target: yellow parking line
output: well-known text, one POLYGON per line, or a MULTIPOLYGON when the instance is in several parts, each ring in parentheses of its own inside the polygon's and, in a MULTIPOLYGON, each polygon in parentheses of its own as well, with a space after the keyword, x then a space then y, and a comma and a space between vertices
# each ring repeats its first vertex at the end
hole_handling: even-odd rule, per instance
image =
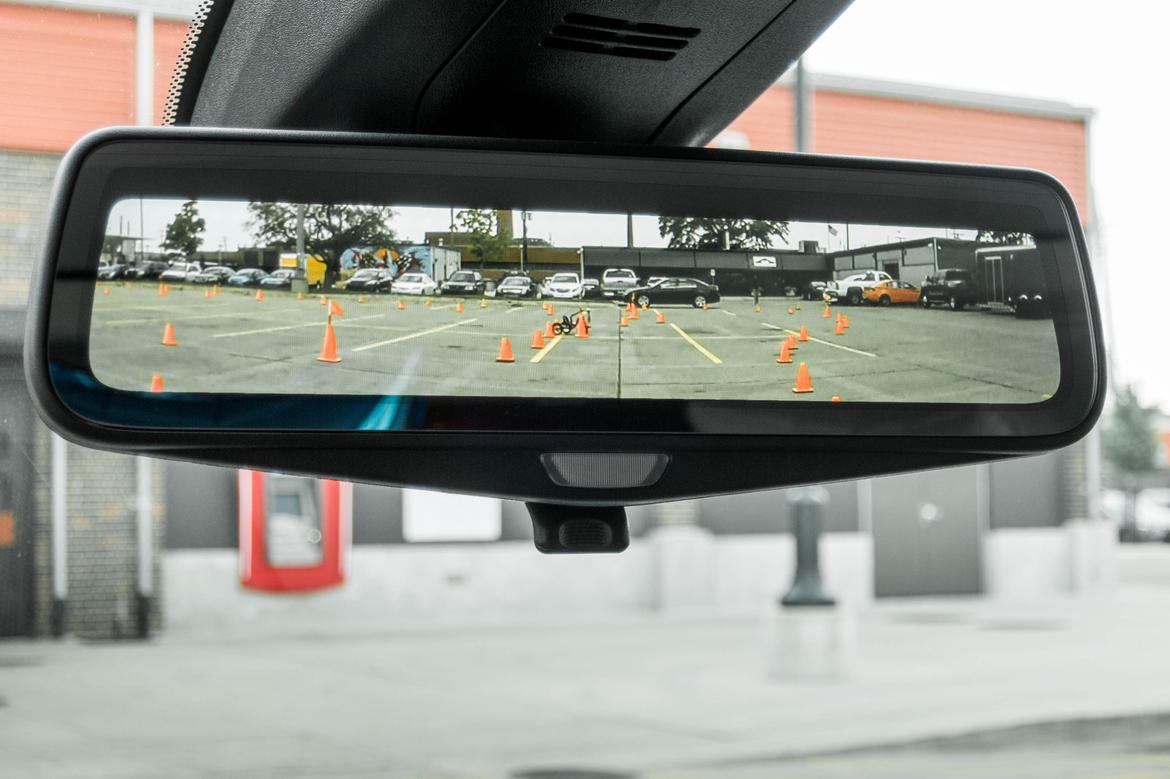
POLYGON ((563 335, 558 335, 548 342, 547 345, 531 358, 530 363, 539 363, 559 342, 563 339, 563 335))
MULTIPOLYGON (((216 339, 221 338, 260 334, 310 327, 321 327, 324 322, 317 321, 292 325, 277 326, 243 331, 238 331, 213 335, 212 338, 216 339)), ((383 314, 375 314, 367 316, 353 318, 348 321, 357 321, 375 318, 380 318, 386 316, 383 314)))
POLYGON ((473 318, 436 327, 387 340, 361 346, 350 350, 353 352, 358 352, 393 344, 436 333, 475 322, 478 320, 473 318))
POLYGON ((670 323, 670 327, 674 330, 691 345, 715 364, 722 364, 722 360, 704 347, 674 323, 670 323))
MULTIPOLYGON (((878 357, 878 355, 868 352, 810 336, 808 340, 863 356, 874 358, 878 357)), ((781 327, 768 323, 762 323, 762 326, 775 330, 788 333, 794 335, 799 335, 799 331, 789 329, 781 327)))

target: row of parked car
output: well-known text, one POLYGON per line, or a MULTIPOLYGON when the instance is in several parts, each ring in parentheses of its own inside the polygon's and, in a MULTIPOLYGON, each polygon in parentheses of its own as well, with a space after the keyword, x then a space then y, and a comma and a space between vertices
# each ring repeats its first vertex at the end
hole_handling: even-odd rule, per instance
MULTIPOLYGON (((915 304, 925 308, 941 305, 955 311, 986 301, 986 295, 981 292, 975 274, 969 269, 939 269, 926 278, 921 286, 897 279, 882 271, 871 271, 850 275, 838 280, 809 282, 802 295, 807 300, 820 299, 833 303, 842 301, 852 305, 868 303, 884 306, 899 304, 915 304)), ((1046 314, 1044 299, 1040 294, 1021 294, 1007 303, 1020 314, 1046 314)))
MULTIPOLYGON (((676 277, 650 277, 643 282, 631 269, 615 268, 606 269, 599 279, 583 278, 576 272, 558 272, 540 282, 524 271, 509 271, 495 283, 478 271, 461 269, 440 284, 422 272, 407 272, 395 277, 388 268, 361 268, 337 286, 351 292, 420 295, 441 295, 492 296, 500 298, 605 299, 635 302, 640 305, 687 304, 700 308, 720 300, 718 286, 694 278, 676 277)), ((192 262, 165 263, 157 261, 149 261, 130 267, 116 263, 99 265, 98 278, 102 280, 131 279, 155 279, 166 282, 270 288, 289 288, 300 274, 294 269, 283 268, 270 272, 257 268, 236 269, 218 265, 204 267, 192 262)))

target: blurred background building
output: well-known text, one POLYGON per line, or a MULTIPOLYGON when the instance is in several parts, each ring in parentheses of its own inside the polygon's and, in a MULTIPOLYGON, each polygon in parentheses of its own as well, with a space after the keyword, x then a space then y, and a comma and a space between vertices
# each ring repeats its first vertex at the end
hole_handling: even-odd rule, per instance
MULTIPOLYGON (((772 601, 791 578, 787 501, 772 492, 631 510, 634 543, 628 553, 613 559, 550 560, 535 554, 522 504, 490 502, 464 505, 484 520, 473 528, 430 537, 410 531, 436 504, 415 493, 357 484, 353 496, 353 547, 346 586, 306 602, 250 592, 239 587, 237 475, 231 471, 180 463, 149 462, 67 446, 36 421, 19 370, 22 329, 30 274, 38 257, 47 201, 60 156, 81 134, 101 126, 160 122, 167 88, 195 4, 194 0, 73 0, 69 2, 0 2, 0 406, 0 636, 70 634, 90 638, 133 636, 160 629, 287 621, 294 607, 302 619, 321 621, 364 616, 383 621, 402 614, 528 614, 551 605, 559 611, 752 610, 772 601)), ((1096 436, 1061 452, 1010 462, 831 485, 823 558, 830 585, 846 601, 921 595, 1037 596, 1098 590, 1111 586, 1114 527, 1099 520, 1100 461, 1096 436)), ((1060 103, 813 74, 805 82, 803 139, 808 152, 1026 166, 1052 173, 1070 189, 1091 232, 1090 110, 1060 103)), ((794 150, 798 138, 794 80, 781 78, 714 141, 717 146, 763 150, 794 150)))

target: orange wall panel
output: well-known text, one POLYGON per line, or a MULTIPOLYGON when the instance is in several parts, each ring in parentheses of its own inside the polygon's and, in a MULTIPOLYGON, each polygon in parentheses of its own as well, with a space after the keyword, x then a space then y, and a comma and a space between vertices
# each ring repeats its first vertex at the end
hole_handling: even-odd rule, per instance
MULTIPOLYGON (((1016 166, 1035 168, 1054 176, 1068 187, 1078 207, 1082 220, 1087 220, 1087 178, 1086 129, 1084 121, 853 93, 818 91, 812 97, 812 151, 819 153, 1016 166)), ((765 150, 792 150, 794 143, 794 123, 791 90, 779 85, 771 89, 732 123, 731 128, 746 134, 751 148, 765 150)))
POLYGON ((132 123, 134 116, 134 18, 123 15, 100 14, 3 3, 0 7, 0 148, 61 152, 87 131, 104 125, 132 123))
POLYGON ((154 78, 154 124, 161 124, 162 117, 170 87, 172 75, 189 25, 185 22, 166 20, 158 20, 155 25, 154 36, 155 69, 154 78))

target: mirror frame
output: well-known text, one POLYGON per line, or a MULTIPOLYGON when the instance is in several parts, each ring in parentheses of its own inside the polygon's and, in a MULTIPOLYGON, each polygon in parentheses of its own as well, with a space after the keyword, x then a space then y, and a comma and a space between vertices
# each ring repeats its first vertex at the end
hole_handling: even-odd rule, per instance
MULTIPOLYGON (((913 468, 1052 449, 1075 441, 1091 428, 1104 401, 1105 361, 1087 250, 1071 196, 1052 178, 1036 171, 959 165, 736 151, 321 133, 163 128, 114 128, 87 136, 64 158, 52 202, 44 259, 35 274, 26 342, 26 372, 37 407, 50 426, 73 440, 118 451, 151 452, 210 462, 546 500, 629 503, 865 475, 913 468), (390 182, 411 181, 412 191, 437 197, 475 183, 468 201, 505 207, 705 214, 721 207, 747 218, 762 195, 797 221, 822 221, 828 207, 836 221, 918 224, 1026 231, 1051 248, 1048 282, 1063 291, 1052 312, 1060 353, 1061 383, 1053 398, 1033 404, 994 404, 489 398, 164 394, 111 390, 95 381, 88 365, 88 338, 97 258, 109 205, 124 196, 264 199, 315 202, 377 202, 391 196, 390 182), (654 485, 618 489, 613 496, 553 483, 538 460, 547 452, 648 452, 663 452, 671 462, 654 485), (470 474, 419 474, 424 451, 463 457, 471 447, 496 454, 525 453, 531 478, 518 474, 513 485, 487 484, 470 474), (502 425, 520 416, 558 419, 557 426, 519 430, 502 425), (372 450, 386 453, 382 467, 363 465, 342 454, 372 450), (345 408, 344 423, 320 424, 323 401, 345 408), (707 471, 702 463, 730 461, 739 475, 707 471), (518 183, 543 198, 537 205, 517 200, 518 183), (306 463, 287 452, 334 452, 306 463), (556 413, 533 413, 534 402, 556 413), (478 428, 475 420, 501 420, 478 428), (902 434, 912 421, 916 434, 902 434)), ((480 463, 495 474, 500 461, 480 463)))

